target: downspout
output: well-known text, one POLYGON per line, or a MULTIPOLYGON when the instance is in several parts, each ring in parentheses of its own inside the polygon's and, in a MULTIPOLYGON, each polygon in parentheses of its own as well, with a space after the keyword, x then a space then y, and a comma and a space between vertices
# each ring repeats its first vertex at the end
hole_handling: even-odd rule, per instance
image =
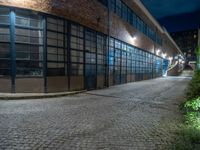
POLYGON ((109 87, 109 52, 110 38, 110 30, 112 22, 111 19, 111 11, 110 4, 110 0, 106 1, 109 3, 107 3, 108 7, 108 11, 107 24, 107 32, 108 36, 107 43, 107 58, 106 71, 106 75, 107 73, 106 78, 107 76, 106 82, 106 86, 109 87))

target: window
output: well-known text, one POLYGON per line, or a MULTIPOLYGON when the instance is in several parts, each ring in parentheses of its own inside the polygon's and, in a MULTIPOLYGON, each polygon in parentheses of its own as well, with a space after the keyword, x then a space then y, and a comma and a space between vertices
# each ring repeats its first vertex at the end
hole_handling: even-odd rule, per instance
POLYGON ((9 42, 10 40, 10 33, 9 26, 5 26, 7 27, 0 27, 0 42, 9 42))
POLYGON ((132 64, 132 47, 131 46, 127 46, 127 74, 131 74, 132 64))
POLYGON ((32 12, 26 11, 16 10, 16 18, 15 33, 16 61, 16 75, 19 76, 42 76, 43 74, 43 31, 42 18, 40 15, 31 13, 32 12))
POLYGON ((0 76, 8 76, 10 71, 10 31, 9 29, 10 25, 9 12, 10 14, 9 9, 4 8, 0 8, 0 76))
POLYGON ((71 73, 72 77, 73 75, 77 76, 78 75, 83 75, 83 64, 72 64, 71 67, 71 73))
POLYGON ((9 75, 10 65, 10 44, 8 43, 1 43, 0 41, 0 76, 9 75))
POLYGON ((86 31, 85 42, 85 50, 89 52, 94 53, 96 52, 96 34, 94 32, 86 31))
POLYGON ((122 74, 126 74, 127 60, 127 56, 126 51, 123 50, 122 53, 122 58, 121 71, 122 74))
POLYGON ((114 69, 113 71, 114 67, 114 39, 112 38, 110 38, 109 45, 109 59, 108 57, 109 61, 109 74, 113 74, 114 69))
POLYGON ((132 24, 133 22, 133 13, 131 9, 129 8, 128 7, 127 13, 128 17, 127 15, 128 18, 127 19, 129 24, 132 24))
POLYGON ((114 68, 115 74, 121 75, 120 74, 121 66, 121 42, 117 40, 115 40, 115 55, 114 64, 114 68))
POLYGON ((97 74, 100 75, 104 75, 106 70, 105 71, 106 67, 105 69, 106 61, 106 54, 107 56, 106 49, 107 49, 106 46, 106 37, 102 35, 97 35, 97 66, 98 64, 97 69, 97 74))
POLYGON ((126 5, 123 3, 122 4, 122 18, 126 21, 128 21, 127 18, 128 17, 127 12, 128 10, 126 9, 128 9, 126 5))
POLYGON ((0 8, 0 18, 1 22, 0 20, 0 25, 9 25, 10 23, 10 17, 9 19, 10 10, 6 8, 0 8))
MULTIPOLYGON (((124 3, 120 0, 110 0, 110 7, 111 11, 115 12, 116 14, 124 20, 126 21, 136 28, 141 32, 143 33, 155 42, 160 45, 162 45, 162 42, 161 37, 156 37, 157 35, 156 31, 149 29, 148 25, 137 15, 124 3)), ((108 1, 106 0, 99 0, 100 2, 106 6, 108 6, 108 1)))
POLYGON ((70 43, 71 62, 71 75, 83 75, 83 57, 84 59, 83 50, 83 27, 75 24, 71 24, 71 28, 70 43))
MULTIPOLYGON (((56 19, 48 17, 47 20, 47 67, 48 69, 47 74, 50 76, 65 75, 66 73, 66 67, 65 69, 66 63, 65 58, 67 58, 65 51, 64 43, 66 43, 64 39, 64 35, 66 32, 64 33, 64 20, 58 19, 56 19)), ((66 21, 66 25, 65 27, 67 27, 67 23, 66 21)))
POLYGON ((110 0, 110 7, 111 11, 115 12, 116 8, 115 10, 116 6, 116 0, 110 0))
POLYGON ((121 17, 122 15, 122 4, 121 0, 116 0, 116 14, 121 17))
POLYGON ((137 18, 137 29, 142 32, 144 33, 143 26, 144 28, 144 24, 142 20, 138 17, 137 18))

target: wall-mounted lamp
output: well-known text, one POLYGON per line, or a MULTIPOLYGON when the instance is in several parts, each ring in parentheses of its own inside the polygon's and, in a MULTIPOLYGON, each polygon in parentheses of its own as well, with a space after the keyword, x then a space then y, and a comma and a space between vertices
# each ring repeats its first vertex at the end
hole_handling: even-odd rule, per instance
POLYGON ((156 55, 159 55, 161 51, 159 48, 157 51, 156 49, 156 55))
POLYGON ((165 58, 166 58, 167 54, 166 53, 162 53, 162 57, 165 58))
POLYGON ((173 60, 173 57, 171 57, 167 58, 171 61, 173 60))
POLYGON ((134 35, 133 37, 132 37, 133 42, 134 41, 138 38, 134 35))

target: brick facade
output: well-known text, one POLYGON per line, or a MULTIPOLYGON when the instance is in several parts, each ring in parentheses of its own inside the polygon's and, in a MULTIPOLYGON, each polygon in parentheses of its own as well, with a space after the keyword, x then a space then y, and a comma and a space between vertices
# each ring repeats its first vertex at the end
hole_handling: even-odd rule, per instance
MULTIPOLYGON (((100 3, 96 0, 40 0, 33 0, 35 1, 29 0, 0 0, 0 5, 11 6, 21 8, 29 9, 54 15, 66 18, 67 19, 80 23, 80 24, 91 28, 97 31, 107 34, 108 20, 108 15, 107 8, 100 3)), ((139 32, 133 27, 129 24, 122 20, 121 18, 114 14, 112 14, 112 18, 111 35, 112 36, 118 39, 131 44, 140 48, 153 52, 156 47, 153 41, 146 37, 143 33, 139 32), (136 34, 138 38, 136 42, 132 41, 132 36, 136 34)), ((144 14, 141 9, 137 7, 137 6, 134 2, 130 0, 123 1, 134 9, 138 15, 139 15, 149 24, 153 27, 153 25, 150 21, 144 14)))
MULTIPOLYGON (((26 9, 57 16, 64 18, 90 28, 101 33, 108 34, 108 11, 106 7, 96 0, 0 0, 0 6, 6 6, 26 9)), ((174 56, 179 52, 176 46, 165 33, 164 31, 162 32, 158 29, 158 25, 155 25, 153 22, 143 11, 136 3, 136 1, 128 0, 123 0, 127 5, 134 10, 136 14, 142 18, 142 20, 162 37, 163 42, 162 47, 138 30, 115 14, 111 12, 111 23, 110 32, 111 36, 117 39, 152 53, 155 53, 157 49, 161 49, 165 52, 167 52, 168 56, 174 56), (133 36, 137 36, 137 39, 133 40, 133 36)), ((47 92, 56 92, 69 90, 67 85, 70 84, 70 90, 79 90, 84 89, 84 76, 71 76, 70 82, 67 77, 61 77, 47 77, 47 92)), ((34 79, 34 84, 31 85, 32 79, 17 79, 16 82, 17 87, 15 92, 43 92, 44 90, 43 86, 44 80, 42 79, 34 79), (35 88, 31 89, 33 85, 35 88)), ((99 76, 97 82, 97 87, 103 88, 105 86, 102 81, 105 76, 99 76)), ((127 74, 127 80, 128 82, 136 80, 134 75, 131 76, 127 74)), ((113 85, 113 76, 109 76, 109 85, 113 85)), ((10 91, 11 87, 9 86, 5 91, 10 91)), ((1 81, 7 83, 8 79, 1 81)), ((145 74, 143 79, 147 79, 145 74)), ((0 89, 0 92, 4 91, 0 89)))

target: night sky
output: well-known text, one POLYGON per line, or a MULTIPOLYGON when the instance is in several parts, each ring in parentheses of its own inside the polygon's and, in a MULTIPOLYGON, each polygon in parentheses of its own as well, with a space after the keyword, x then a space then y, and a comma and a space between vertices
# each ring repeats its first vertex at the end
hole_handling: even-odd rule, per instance
POLYGON ((141 0, 146 7, 150 12, 158 21, 161 25, 165 27, 169 32, 181 31, 189 29, 193 29, 197 28, 200 23, 200 0, 141 0))

